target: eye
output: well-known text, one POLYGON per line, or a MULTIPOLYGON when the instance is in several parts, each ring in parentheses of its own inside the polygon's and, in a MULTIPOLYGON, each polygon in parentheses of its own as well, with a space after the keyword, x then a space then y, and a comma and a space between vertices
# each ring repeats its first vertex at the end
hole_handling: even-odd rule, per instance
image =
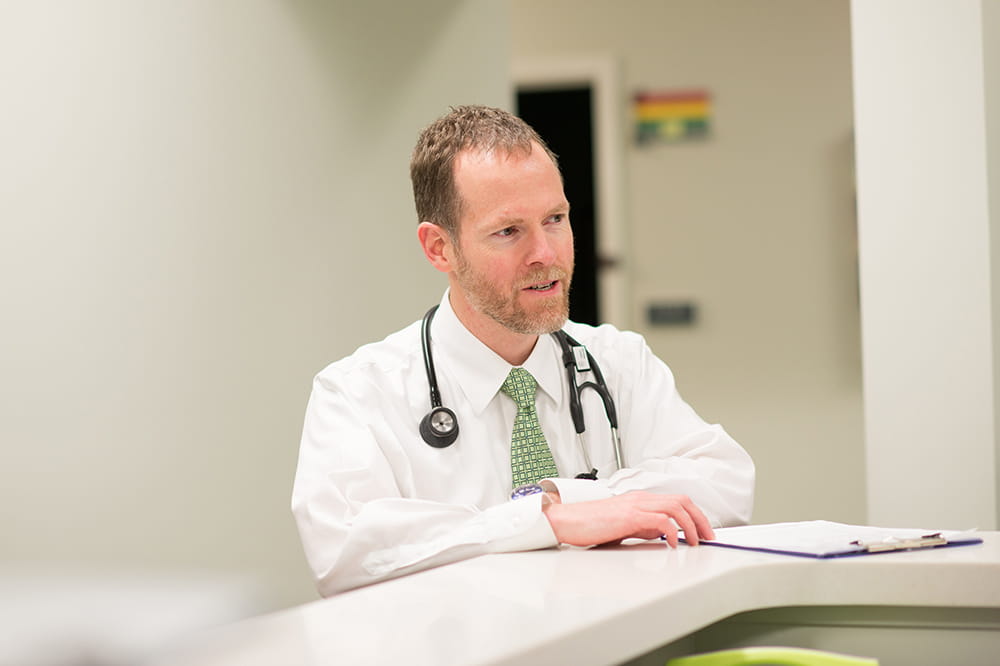
POLYGON ((495 232, 495 235, 502 237, 509 237, 513 235, 517 230, 513 227, 508 227, 495 232))
POLYGON ((565 221, 568 216, 564 213, 558 213, 552 215, 548 218, 548 222, 557 224, 565 221))

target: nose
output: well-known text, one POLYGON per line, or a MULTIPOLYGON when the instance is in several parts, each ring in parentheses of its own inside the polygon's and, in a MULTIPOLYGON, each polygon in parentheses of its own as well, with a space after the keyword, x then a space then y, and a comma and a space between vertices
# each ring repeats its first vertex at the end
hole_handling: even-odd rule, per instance
POLYGON ((556 246, 557 240, 550 234, 546 233, 544 229, 535 229, 529 239, 527 254, 525 260, 528 265, 540 265, 547 266, 555 263, 557 256, 556 246))

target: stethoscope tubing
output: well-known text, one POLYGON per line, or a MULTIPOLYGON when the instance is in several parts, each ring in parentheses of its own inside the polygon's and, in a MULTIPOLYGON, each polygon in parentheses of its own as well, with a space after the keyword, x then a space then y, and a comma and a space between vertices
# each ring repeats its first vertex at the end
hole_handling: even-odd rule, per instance
POLYGON ((601 370, 593 356, 586 348, 562 329, 553 333, 563 351, 563 362, 567 372, 567 382, 570 394, 570 409, 575 429, 578 435, 582 435, 585 429, 581 395, 584 389, 590 388, 598 394, 602 401, 611 431, 616 464, 619 470, 625 467, 618 427, 617 410, 601 370), (581 384, 577 382, 579 368, 574 347, 585 350, 589 369, 594 375, 596 381, 587 381, 581 384))
POLYGON ((442 406, 438 384, 430 346, 431 338, 430 327, 438 306, 435 306, 426 313, 422 321, 421 332, 421 342, 423 358, 429 387, 430 399, 432 408, 442 406))

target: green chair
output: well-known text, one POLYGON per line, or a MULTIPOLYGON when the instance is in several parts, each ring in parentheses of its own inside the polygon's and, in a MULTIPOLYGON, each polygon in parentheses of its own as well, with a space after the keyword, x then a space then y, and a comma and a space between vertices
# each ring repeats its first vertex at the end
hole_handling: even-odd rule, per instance
POLYGON ((759 665, 788 666, 877 666, 878 660, 809 649, 781 647, 747 647, 674 658, 669 660, 665 666, 746 666, 759 665))

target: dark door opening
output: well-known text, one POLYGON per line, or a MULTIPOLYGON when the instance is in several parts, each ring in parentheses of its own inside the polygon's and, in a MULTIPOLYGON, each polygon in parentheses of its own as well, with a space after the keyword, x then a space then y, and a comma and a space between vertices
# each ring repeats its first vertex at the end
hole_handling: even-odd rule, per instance
POLYGON ((574 321, 595 325, 599 324, 595 206, 594 162, 592 108, 592 92, 590 87, 545 90, 533 89, 519 90, 517 96, 517 114, 536 130, 558 157, 564 181, 565 192, 571 207, 570 217, 575 239, 575 258, 576 264, 570 296, 570 318, 574 321))

